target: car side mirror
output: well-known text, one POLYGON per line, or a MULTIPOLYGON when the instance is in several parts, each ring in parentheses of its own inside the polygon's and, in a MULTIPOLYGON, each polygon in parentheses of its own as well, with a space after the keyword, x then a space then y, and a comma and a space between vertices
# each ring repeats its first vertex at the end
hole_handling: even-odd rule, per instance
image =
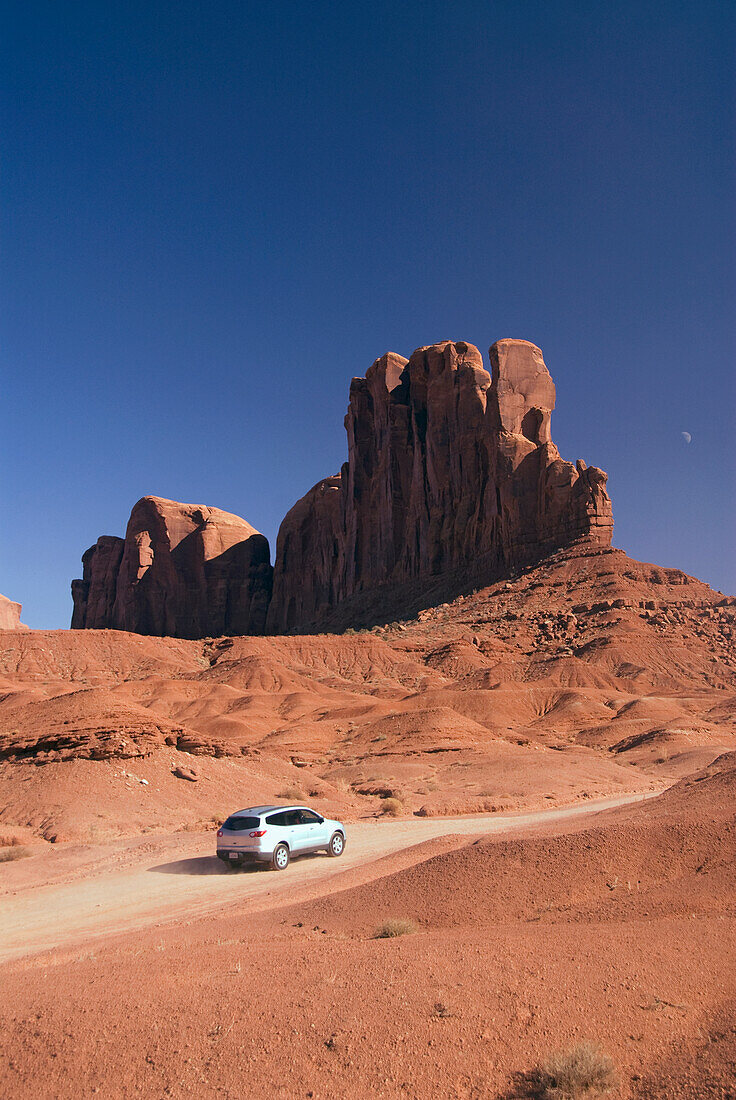
POLYGON ((318 815, 318 821, 320 824, 324 823, 324 818, 318 815))

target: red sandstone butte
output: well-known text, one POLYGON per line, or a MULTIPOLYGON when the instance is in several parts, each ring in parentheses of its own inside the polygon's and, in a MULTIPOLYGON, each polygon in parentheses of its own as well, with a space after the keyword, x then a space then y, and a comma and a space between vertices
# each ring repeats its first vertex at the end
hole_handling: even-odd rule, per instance
POLYGON ((418 349, 408 360, 391 352, 376 360, 364 378, 353 378, 346 422, 349 458, 339 474, 320 481, 287 513, 279 532, 275 568, 271 570, 267 540, 241 518, 217 510, 146 496, 133 509, 125 540, 105 535, 83 555, 84 579, 73 582, 73 627, 112 628, 183 638, 340 629, 389 621, 507 576, 558 549, 580 543, 603 549, 610 545, 613 521, 604 471, 561 459, 549 432, 556 391, 539 348, 524 340, 502 340, 490 347, 490 374, 475 346, 447 341, 418 349))
POLYGON ((72 628, 112 628, 150 635, 194 638, 263 633, 271 589, 272 572, 267 539, 243 519, 218 509, 146 496, 132 510, 125 539, 104 535, 83 556, 83 579, 71 582, 74 605, 72 628))
POLYGON ((472 584, 487 584, 559 548, 582 541, 602 548, 610 545, 613 521, 604 472, 580 461, 575 465, 562 459, 550 437, 550 417, 555 405, 555 387, 539 348, 526 341, 505 339, 490 347, 490 375, 476 346, 448 341, 417 349, 408 361, 392 352, 375 361, 364 378, 353 378, 347 415, 348 459, 340 474, 319 482, 287 514, 279 531, 272 600, 266 627, 269 632, 345 625, 384 619, 419 603, 427 592, 451 595, 472 584))

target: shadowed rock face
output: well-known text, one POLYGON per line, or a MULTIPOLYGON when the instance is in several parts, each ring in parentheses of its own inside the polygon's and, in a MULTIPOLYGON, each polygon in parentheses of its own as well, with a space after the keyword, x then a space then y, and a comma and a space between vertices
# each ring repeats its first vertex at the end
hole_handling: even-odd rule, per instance
POLYGON ((479 349, 462 342, 445 342, 416 350, 409 361, 390 353, 377 360, 363 378, 353 378, 346 422, 349 456, 340 474, 319 483, 288 512, 279 531, 273 595, 267 623, 268 632, 349 625, 351 614, 357 622, 380 621, 398 612, 401 585, 420 601, 423 582, 437 594, 437 579, 446 578, 448 594, 472 583, 486 584, 554 550, 580 540, 601 546, 609 546, 613 525, 611 503, 605 489, 606 474, 597 468, 563 461, 550 438, 550 418, 555 402, 555 388, 539 348, 525 341, 501 340, 490 348, 491 375, 485 370, 479 349))
POLYGON ((125 539, 104 535, 83 556, 83 579, 71 582, 74 605, 72 628, 112 628, 152 635, 191 638, 263 632, 271 591, 272 572, 267 539, 241 518, 213 508, 184 504, 155 497, 144 497, 133 507, 125 539))
POLYGON ((353 378, 347 415, 348 459, 341 472, 318 483, 288 512, 279 531, 275 569, 271 570, 267 540, 242 519, 216 509, 145 497, 133 508, 125 539, 105 535, 83 555, 84 579, 72 582, 74 628, 116 628, 146 634, 187 638, 297 630, 342 629, 404 617, 476 586, 486 585, 560 548, 579 542, 601 547, 610 545, 613 519, 603 471, 562 460, 550 437, 550 419, 556 391, 539 348, 525 341, 503 340, 490 347, 490 375, 477 348, 463 342, 446 342, 417 349, 409 361, 391 352, 378 359, 363 378, 353 378))

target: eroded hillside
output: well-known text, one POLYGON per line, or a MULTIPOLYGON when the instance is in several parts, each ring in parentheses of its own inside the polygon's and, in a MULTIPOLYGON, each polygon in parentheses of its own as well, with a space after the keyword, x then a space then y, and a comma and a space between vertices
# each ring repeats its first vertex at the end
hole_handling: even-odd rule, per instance
POLYGON ((391 796, 397 813, 445 814, 544 805, 638 789, 654 789, 705 764, 736 744, 736 603, 683 573, 635 562, 619 551, 587 548, 559 553, 510 579, 420 614, 416 619, 341 635, 223 638, 197 641, 151 638, 115 631, 8 632, 3 635, 0 713, 0 821, 52 838, 117 835, 121 832, 194 826, 249 800, 302 796, 349 815, 382 812, 391 796), (174 776, 176 768, 195 769, 195 780, 174 776))

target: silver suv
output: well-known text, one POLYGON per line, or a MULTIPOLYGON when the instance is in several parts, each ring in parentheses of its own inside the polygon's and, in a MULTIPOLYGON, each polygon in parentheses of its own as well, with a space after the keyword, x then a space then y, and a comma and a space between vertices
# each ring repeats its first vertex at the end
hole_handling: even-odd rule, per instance
POLYGON ((243 809, 228 817, 217 833, 217 857, 233 867, 248 861, 270 863, 275 870, 285 870, 292 856, 324 850, 333 858, 342 855, 345 845, 345 828, 341 822, 324 818, 315 811, 303 806, 258 806, 243 809))

